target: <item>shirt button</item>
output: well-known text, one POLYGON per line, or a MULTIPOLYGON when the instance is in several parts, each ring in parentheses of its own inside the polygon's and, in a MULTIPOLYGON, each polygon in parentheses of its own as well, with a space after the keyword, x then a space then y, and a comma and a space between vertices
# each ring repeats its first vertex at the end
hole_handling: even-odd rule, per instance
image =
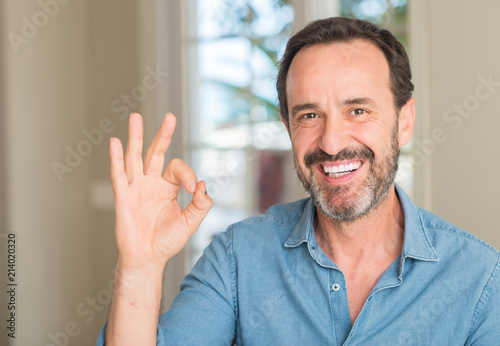
POLYGON ((338 291, 340 289, 340 285, 336 283, 332 285, 332 290, 334 291, 338 291))

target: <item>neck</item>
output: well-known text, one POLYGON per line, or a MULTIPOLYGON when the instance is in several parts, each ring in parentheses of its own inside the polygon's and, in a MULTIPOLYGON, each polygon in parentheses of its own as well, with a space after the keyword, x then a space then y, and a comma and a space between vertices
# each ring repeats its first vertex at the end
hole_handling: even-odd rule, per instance
POLYGON ((401 253, 404 233, 404 214, 393 185, 384 200, 371 212, 360 219, 347 223, 334 220, 326 216, 316 207, 315 231, 318 243, 328 256, 339 266, 349 267, 364 263, 381 261, 390 258, 394 259, 401 253))

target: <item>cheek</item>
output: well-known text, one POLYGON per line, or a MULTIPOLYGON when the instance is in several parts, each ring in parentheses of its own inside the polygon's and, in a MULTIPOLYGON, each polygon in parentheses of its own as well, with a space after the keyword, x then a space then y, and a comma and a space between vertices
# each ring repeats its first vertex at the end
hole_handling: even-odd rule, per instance
POLYGON ((316 124, 309 126, 294 126, 292 129, 290 138, 291 138, 292 145, 299 149, 299 147, 304 148, 309 148, 314 145, 318 143, 319 139, 321 136, 321 128, 320 124, 316 124))
POLYGON ((291 141, 293 150, 296 156, 299 161, 303 161, 304 155, 308 152, 313 150, 317 148, 317 138, 313 131, 310 131, 310 129, 302 129, 299 131, 294 132, 291 136, 291 141))
POLYGON ((366 146, 372 150, 376 155, 381 150, 385 150, 390 147, 390 142, 392 134, 392 128, 382 123, 368 122, 366 123, 358 124, 357 130, 353 132, 355 140, 366 146))

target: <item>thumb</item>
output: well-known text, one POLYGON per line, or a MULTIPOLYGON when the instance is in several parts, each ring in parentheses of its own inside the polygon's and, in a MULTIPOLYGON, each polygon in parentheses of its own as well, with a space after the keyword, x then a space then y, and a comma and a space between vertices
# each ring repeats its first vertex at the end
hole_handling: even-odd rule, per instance
POLYGON ((213 203, 206 190, 206 185, 204 181, 201 181, 197 183, 195 191, 193 195, 193 199, 189 204, 183 211, 185 219, 189 229, 190 236, 197 230, 210 209, 212 207, 213 203))

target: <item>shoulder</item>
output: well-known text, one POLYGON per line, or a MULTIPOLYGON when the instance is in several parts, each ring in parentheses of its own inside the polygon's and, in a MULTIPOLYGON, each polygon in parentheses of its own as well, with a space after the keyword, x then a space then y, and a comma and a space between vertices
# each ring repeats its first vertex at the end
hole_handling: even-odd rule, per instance
POLYGON ((418 207, 421 217, 421 221, 424 228, 427 232, 432 244, 435 246, 441 246, 445 250, 466 250, 466 255, 479 254, 489 257, 493 260, 497 261, 500 255, 498 250, 494 247, 478 237, 429 211, 422 208, 418 207))
POLYGON ((272 205, 265 213, 245 219, 230 226, 237 228, 243 228, 264 223, 273 223, 279 225, 288 225, 296 223, 302 216, 306 206, 310 200, 310 198, 306 198, 294 202, 272 205))
POLYGON ((258 242, 265 243, 271 240, 283 240, 283 244, 290 235, 299 221, 307 212, 308 205, 312 203, 310 197, 293 202, 273 205, 264 213, 256 216, 250 217, 238 222, 232 224, 227 227, 226 231, 219 233, 215 239, 211 242, 209 248, 219 248, 234 251, 234 243, 237 242, 249 244, 253 242, 258 242))
MULTIPOLYGON (((500 254, 498 250, 483 240, 471 233, 459 227, 427 210, 417 207, 420 225, 429 243, 433 248, 438 257, 437 261, 431 262, 424 266, 422 277, 427 276, 439 290, 435 293, 444 292, 440 299, 444 301, 456 301, 459 305, 459 313, 463 316, 470 316, 469 333, 471 334, 482 325, 490 331, 497 330, 500 314, 496 313, 492 315, 489 310, 489 306, 500 306, 500 254)), ((451 302, 448 309, 453 309, 451 302)))
POLYGON ((246 230, 250 230, 255 231, 261 229, 264 227, 276 227, 280 228, 283 226, 284 228, 296 225, 304 213, 306 207, 310 200, 310 198, 306 198, 290 203, 276 204, 270 207, 265 213, 242 220, 229 226, 229 229, 237 230, 238 232, 242 232, 246 230))
POLYGON ((419 208, 422 223, 428 238, 439 258, 440 268, 444 271, 442 274, 450 275, 456 279, 460 278, 463 285, 470 285, 470 289, 474 291, 477 289, 476 293, 481 295, 480 291, 499 284, 498 274, 500 259, 500 254, 498 250, 478 237, 432 213, 423 209, 419 208))
POLYGON ((310 197, 294 202, 274 205, 268 209, 265 213, 240 221, 229 226, 226 232, 228 237, 236 243, 249 245, 258 243, 267 246, 277 246, 281 247, 292 233, 299 222, 303 217, 308 217, 310 213, 311 203, 310 197))

